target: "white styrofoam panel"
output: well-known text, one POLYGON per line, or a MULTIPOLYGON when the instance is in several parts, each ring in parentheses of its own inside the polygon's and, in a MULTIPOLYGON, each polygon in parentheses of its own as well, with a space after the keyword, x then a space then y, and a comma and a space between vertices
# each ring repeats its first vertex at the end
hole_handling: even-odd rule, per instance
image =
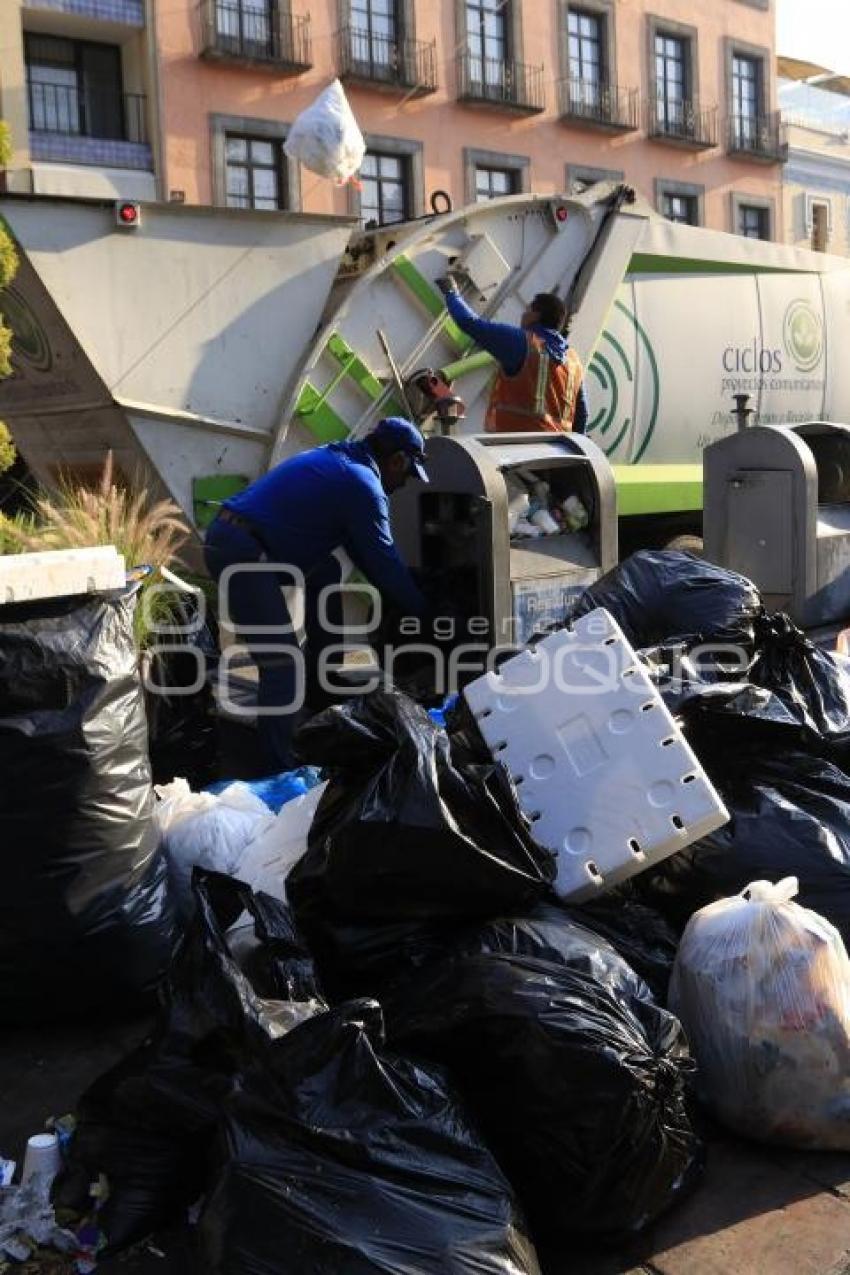
POLYGON ((557 856, 556 892, 563 898, 578 902, 641 872, 729 821, 726 809, 616 622, 605 610, 597 610, 578 620, 573 629, 556 632, 469 685, 464 693, 484 739, 496 759, 506 766, 517 786, 521 807, 531 821, 533 838, 557 856))
POLYGON ((124 559, 113 546, 98 546, 91 548, 46 551, 18 554, 0 555, 0 605, 123 588, 127 582, 124 559))

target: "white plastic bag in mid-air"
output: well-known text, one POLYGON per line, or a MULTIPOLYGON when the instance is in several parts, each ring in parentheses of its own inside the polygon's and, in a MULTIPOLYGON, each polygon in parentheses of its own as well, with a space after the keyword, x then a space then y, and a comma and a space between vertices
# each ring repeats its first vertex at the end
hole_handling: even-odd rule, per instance
POLYGON ((341 184, 349 180, 361 167, 366 148, 364 139, 339 80, 334 80, 307 109, 298 115, 285 141, 284 150, 289 157, 299 160, 307 169, 341 184))
POLYGON ((670 1007, 681 1019, 697 1061, 699 1085, 718 1117, 734 1130, 758 1139, 795 1147, 850 1150, 850 961, 839 932, 824 918, 792 901, 799 887, 795 877, 777 883, 755 882, 739 896, 722 900, 698 911, 688 923, 677 956, 670 988, 670 1007))

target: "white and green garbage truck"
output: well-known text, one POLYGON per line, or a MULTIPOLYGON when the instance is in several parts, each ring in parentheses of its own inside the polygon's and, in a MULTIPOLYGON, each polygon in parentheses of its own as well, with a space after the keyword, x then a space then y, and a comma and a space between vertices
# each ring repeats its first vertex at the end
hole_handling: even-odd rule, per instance
POLYGON ((133 227, 123 224, 111 203, 3 195, 0 216, 20 249, 20 272, 0 299, 0 310, 14 332, 13 376, 0 384, 0 411, 35 477, 49 484, 59 472, 94 473, 110 448, 120 469, 169 494, 200 528, 212 517, 219 500, 282 458, 310 445, 364 433, 388 411, 430 405, 416 390, 427 368, 465 404, 465 416, 453 423, 432 415, 426 427, 453 431, 460 440, 480 433, 494 364, 448 318, 434 281, 451 266, 465 281, 465 296, 483 315, 515 322, 535 291, 558 291, 572 315, 570 339, 587 365, 590 454, 606 457, 614 477, 621 547, 665 543, 679 532, 701 530, 703 448, 737 430, 736 396, 746 396, 752 424, 850 420, 850 261, 668 222, 624 188, 597 186, 576 197, 512 196, 364 234, 350 219, 144 204, 133 227))

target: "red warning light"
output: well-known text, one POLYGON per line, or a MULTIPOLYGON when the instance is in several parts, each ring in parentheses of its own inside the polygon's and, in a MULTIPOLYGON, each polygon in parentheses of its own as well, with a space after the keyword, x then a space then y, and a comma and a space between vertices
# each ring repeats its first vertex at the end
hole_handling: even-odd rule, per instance
POLYGON ((136 227, 140 225, 141 217, 141 209, 138 203, 130 201, 123 201, 116 204, 115 210, 117 224, 127 227, 136 227))
POLYGON ((568 218, 568 209, 562 205, 557 207, 555 215, 558 222, 564 223, 568 218))

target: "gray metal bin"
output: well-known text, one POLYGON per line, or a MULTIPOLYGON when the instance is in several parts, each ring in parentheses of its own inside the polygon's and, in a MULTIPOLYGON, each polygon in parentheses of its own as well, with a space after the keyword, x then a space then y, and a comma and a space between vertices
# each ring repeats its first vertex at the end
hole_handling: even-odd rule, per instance
POLYGON ((813 422, 787 426, 753 426, 708 446, 704 452, 704 537, 706 558, 750 577, 760 589, 769 610, 786 610, 800 626, 808 629, 838 624, 850 617, 850 427, 828 422, 813 422))
POLYGON ((460 603, 467 615, 479 618, 478 636, 492 645, 524 643, 540 625, 562 616, 569 600, 617 563, 617 524, 616 489, 611 469, 602 451, 590 440, 578 434, 522 433, 463 437, 431 437, 427 444, 429 486, 414 485, 394 495, 392 503, 393 527, 400 550, 409 564, 430 579, 443 578, 446 597, 460 603), (512 469, 546 479, 559 500, 575 493, 591 515, 586 529, 533 540, 511 540, 506 479, 512 469))

